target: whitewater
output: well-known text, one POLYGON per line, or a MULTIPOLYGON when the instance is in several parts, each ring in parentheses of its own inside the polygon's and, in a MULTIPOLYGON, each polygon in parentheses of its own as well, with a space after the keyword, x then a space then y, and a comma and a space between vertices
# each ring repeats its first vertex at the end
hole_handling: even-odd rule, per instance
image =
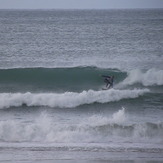
POLYGON ((96 103, 95 102, 101 103, 105 103, 113 101, 118 101, 122 99, 131 98, 135 98, 142 94, 149 91, 147 90, 149 89, 141 90, 117 90, 111 89, 113 90, 105 91, 96 91, 96 92, 92 90, 86 91, 84 91, 80 93, 67 92, 63 94, 33 94, 29 93, 29 92, 24 94, 18 93, 13 94, 9 93, 4 93, 0 94, 0 99, 1 106, 0 104, 0 109, 11 107, 13 106, 18 107, 23 105, 24 104, 28 106, 47 106, 52 107, 69 108, 76 107, 80 105, 96 103))
POLYGON ((163 46, 162 48, 163 37, 162 33, 163 25, 162 19, 163 13, 163 9, 147 10, 143 9, 139 10, 134 10, 0 10, 0 113, 0 162, 25 163, 33 162, 48 163, 57 162, 61 163, 68 162, 79 162, 83 163, 90 162, 109 162, 113 163, 117 162, 138 163, 136 162, 155 163, 159 163, 163 161, 163 60, 163 46), (113 88, 106 90, 102 90, 107 86, 102 75, 107 75, 114 76, 114 83, 113 88))

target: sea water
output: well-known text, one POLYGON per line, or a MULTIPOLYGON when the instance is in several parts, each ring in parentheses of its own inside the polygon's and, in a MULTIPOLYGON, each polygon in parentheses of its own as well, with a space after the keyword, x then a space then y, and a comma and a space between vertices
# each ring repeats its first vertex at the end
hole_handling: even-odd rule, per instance
POLYGON ((12 162, 16 163, 21 162, 44 162, 48 163, 53 162, 132 162, 163 162, 163 45, 163 9, 149 10, 141 9, 143 10, 0 10, 0 162, 12 162), (114 75, 114 87, 108 90, 101 90, 106 87, 102 75, 114 75))

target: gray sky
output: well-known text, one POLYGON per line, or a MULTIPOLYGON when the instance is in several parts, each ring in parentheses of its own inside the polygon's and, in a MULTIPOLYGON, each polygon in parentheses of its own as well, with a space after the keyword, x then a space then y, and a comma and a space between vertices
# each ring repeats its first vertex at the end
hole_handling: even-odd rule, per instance
POLYGON ((0 0, 0 8, 3 9, 100 9, 119 8, 163 8, 163 0, 0 0))

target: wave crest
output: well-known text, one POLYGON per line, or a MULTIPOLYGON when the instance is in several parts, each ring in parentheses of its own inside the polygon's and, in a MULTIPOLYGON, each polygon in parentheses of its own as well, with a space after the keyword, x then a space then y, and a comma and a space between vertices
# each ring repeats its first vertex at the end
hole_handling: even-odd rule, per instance
POLYGON ((103 91, 95 91, 91 90, 80 92, 82 93, 70 92, 66 92, 61 94, 53 93, 40 93, 36 94, 28 92, 26 93, 1 93, 0 96, 0 109, 8 108, 13 106, 16 107, 22 106, 24 104, 28 106, 46 106, 53 107, 68 108, 75 107, 86 104, 91 104, 96 102, 99 103, 104 103, 118 101, 122 99, 135 98, 146 93, 150 91, 147 89, 143 89, 125 90, 121 90, 109 89, 111 90, 103 91))

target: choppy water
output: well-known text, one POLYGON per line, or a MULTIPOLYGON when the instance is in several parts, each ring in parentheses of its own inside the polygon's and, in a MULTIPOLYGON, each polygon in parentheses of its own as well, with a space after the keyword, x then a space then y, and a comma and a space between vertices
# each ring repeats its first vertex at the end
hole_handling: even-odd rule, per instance
POLYGON ((107 161, 114 162, 118 161, 135 162, 143 161, 144 162, 156 162, 163 161, 163 57, 163 23, 162 18, 163 14, 163 10, 157 10, 42 10, 0 10, 0 127, 0 161, 29 162, 45 161, 45 162, 70 160, 70 162, 77 160, 83 162, 98 161, 96 162, 107 161), (101 75, 115 75, 114 88, 107 90, 102 90, 105 84, 101 75))

